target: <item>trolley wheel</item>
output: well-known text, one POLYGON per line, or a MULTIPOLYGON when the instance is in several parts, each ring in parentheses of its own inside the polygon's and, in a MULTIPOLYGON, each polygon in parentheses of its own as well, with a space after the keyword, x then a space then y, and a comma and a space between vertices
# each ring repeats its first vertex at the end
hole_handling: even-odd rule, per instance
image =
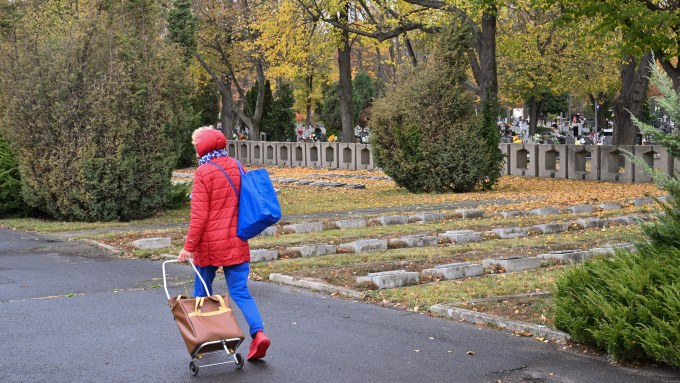
POLYGON ((241 354, 240 353, 236 353, 235 356, 237 361, 236 364, 237 368, 242 369, 244 365, 244 360, 241 354))
POLYGON ((192 360, 189 365, 191 374, 194 376, 196 376, 199 372, 199 367, 195 360, 194 362, 193 360, 192 360))

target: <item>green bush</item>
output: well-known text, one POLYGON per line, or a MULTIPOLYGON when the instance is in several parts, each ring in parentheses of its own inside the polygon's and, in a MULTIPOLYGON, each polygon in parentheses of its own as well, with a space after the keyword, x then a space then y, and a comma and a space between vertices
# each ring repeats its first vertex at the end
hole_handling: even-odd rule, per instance
MULTIPOLYGON (((483 134, 481 118, 475 115, 473 108, 474 96, 463 87, 469 63, 465 54, 469 46, 469 32, 459 27, 450 26, 441 34, 432 61, 403 76, 395 87, 374 104, 370 124, 372 136, 373 157, 376 165, 395 180, 396 184, 413 192, 441 192, 445 191, 466 192, 479 187, 491 186, 495 181, 486 184, 493 172, 490 163, 490 152, 483 134)), ((498 169, 500 162, 493 165, 498 169)), ((497 152, 498 141, 494 144, 497 152)), ((503 158, 497 153, 499 161, 503 158)))
POLYGON ((173 184, 168 188, 168 192, 166 206, 169 209, 178 209, 190 202, 190 195, 192 191, 193 182, 186 183, 177 183, 173 184))
POLYGON ((606 351, 618 360, 630 360, 649 359, 667 363, 676 368, 680 367, 680 290, 680 249, 649 246, 638 246, 638 253, 620 252, 608 259, 595 259, 567 270, 556 281, 552 296, 556 306, 554 322, 557 328, 567 331, 577 341, 596 346, 606 351))
MULTIPOLYGON (((369 75, 362 71, 355 75, 355 77, 352 81, 352 92, 353 118, 354 124, 358 123, 361 113, 365 108, 371 106, 376 96, 375 89, 369 75)), ((341 115, 341 109, 339 99, 339 82, 335 82, 324 94, 324 102, 321 115, 327 130, 326 137, 329 137, 328 131, 330 128, 334 132, 342 132, 341 115)))
POLYGON ((2 95, 6 108, 2 121, 3 134, 17 154, 22 184, 22 195, 27 203, 61 220, 95 221, 124 220, 147 217, 166 203, 172 170, 182 148, 188 89, 183 56, 176 45, 168 45, 161 38, 165 32, 159 5, 151 0, 118 0, 99 4, 48 2, 26 13, 17 13, 17 35, 0 35, 15 61, 0 60, 4 75, 0 79, 8 93, 2 95))
MULTIPOLYGON (((680 180, 670 177, 650 168, 643 160, 628 153, 629 157, 648 174, 652 176, 659 188, 668 192, 673 199, 671 203, 660 203, 665 214, 659 215, 657 220, 647 224, 641 222, 642 230, 646 240, 636 244, 637 253, 619 252, 609 259, 596 259, 567 270, 556 281, 553 292, 555 305, 555 326, 571 334, 575 340, 596 346, 605 350, 618 360, 635 360, 644 359, 663 362, 680 369, 680 246, 680 205, 680 180)), ((652 82, 664 96, 659 101, 674 121, 680 118, 680 99, 660 67, 652 69, 652 82)), ((633 118, 643 132, 654 136, 655 141, 661 143, 676 159, 680 154, 680 137, 664 134, 633 118)))
POLYGON ((4 216, 10 213, 14 213, 22 211, 26 211, 27 205, 25 204, 21 195, 21 181, 17 163, 14 155, 8 143, 0 136, 0 216, 4 216))

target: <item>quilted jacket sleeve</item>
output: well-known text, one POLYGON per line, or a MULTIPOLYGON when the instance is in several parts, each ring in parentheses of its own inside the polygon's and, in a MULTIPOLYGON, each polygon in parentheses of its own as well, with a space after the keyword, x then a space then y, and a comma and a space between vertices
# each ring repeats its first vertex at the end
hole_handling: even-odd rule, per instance
POLYGON ((197 170, 192 193, 190 225, 189 226, 188 235, 184 247, 184 249, 190 252, 195 252, 198 247, 208 221, 210 205, 210 193, 204 179, 205 175, 201 174, 197 170))

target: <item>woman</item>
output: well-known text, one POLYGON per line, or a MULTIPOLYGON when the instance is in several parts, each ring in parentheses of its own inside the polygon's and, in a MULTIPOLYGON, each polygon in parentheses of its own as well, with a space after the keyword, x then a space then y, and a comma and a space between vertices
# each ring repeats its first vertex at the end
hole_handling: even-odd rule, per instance
POLYGON ((193 257, 193 262, 208 287, 206 292, 200 280, 196 275, 194 286, 194 297, 203 297, 212 295, 212 283, 218 268, 222 267, 230 295, 243 314, 249 326, 252 340, 247 360, 259 359, 265 356, 271 341, 263 334, 263 322, 256 304, 247 287, 249 271, 250 252, 248 242, 237 237, 239 199, 233 188, 240 192, 241 178, 237 161, 229 157, 225 149, 227 142, 225 137, 221 132, 210 127, 197 129, 192 135, 192 141, 199 157, 199 166, 195 174, 191 205, 191 215, 189 229, 185 244, 179 256, 179 262, 187 262, 193 257), (230 177, 232 185, 221 169, 230 177))

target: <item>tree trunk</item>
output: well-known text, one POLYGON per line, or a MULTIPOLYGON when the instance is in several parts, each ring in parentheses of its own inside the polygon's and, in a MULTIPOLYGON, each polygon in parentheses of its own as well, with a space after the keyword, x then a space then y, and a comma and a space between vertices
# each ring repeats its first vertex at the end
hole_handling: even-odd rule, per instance
POLYGON ((538 111, 537 104, 536 96, 534 95, 530 98, 529 115, 529 135, 532 136, 536 134, 536 130, 539 113, 538 111))
POLYGON ((651 53, 645 53, 640 60, 640 65, 637 65, 637 59, 633 56, 629 56, 622 62, 621 69, 621 75, 622 87, 620 93, 616 98, 613 104, 614 118, 613 145, 635 145, 638 129, 631 119, 631 114, 637 118, 641 118, 642 107, 646 96, 650 73, 650 67, 651 53))
POLYGON ((225 94, 224 92, 220 92, 222 100, 221 117, 221 130, 227 139, 228 140, 232 140, 233 134, 233 129, 232 131, 233 123, 232 104, 231 95, 225 94))
MULTIPOLYGON (((341 108, 342 142, 349 143, 354 142, 353 121, 352 87, 351 59, 351 49, 349 35, 349 31, 343 30, 341 33, 341 42, 342 46, 338 50, 339 82, 339 100, 341 108)), ((341 16, 343 20, 347 20, 347 7, 341 16)))
POLYGON ((495 6, 490 6, 489 9, 482 14, 482 27, 480 32, 476 34, 476 37, 472 44, 474 51, 467 52, 470 61, 474 78, 479 88, 478 96, 483 99, 488 96, 491 101, 497 99, 498 91, 498 81, 496 59, 496 52, 497 10, 495 6))
POLYGON ((659 60, 664 70, 670 78, 676 91, 680 89, 680 64, 675 68, 669 60, 664 60, 664 55, 662 51, 656 51, 655 54, 655 58, 659 60))
POLYGON ((379 100, 382 96, 382 85, 384 81, 383 69, 381 53, 380 49, 377 47, 374 49, 376 50, 377 64, 377 97, 379 100))
POLYGON ((410 39, 405 35, 405 43, 407 50, 408 53, 411 59, 413 67, 416 67, 418 63, 417 60, 416 56, 411 43, 410 39))
POLYGON ((313 73, 308 76, 307 81, 307 92, 308 96, 306 102, 307 103, 306 108, 306 115, 305 128, 309 128, 311 125, 311 119, 312 103, 311 94, 313 90, 313 73))
POLYGON ((596 98, 591 94, 589 94, 589 97, 593 106, 593 113, 597 115, 597 124, 598 128, 603 129, 605 128, 605 115, 604 110, 600 108, 596 113, 595 108, 596 103, 599 105, 603 105, 604 99, 604 94, 600 91, 596 98))

